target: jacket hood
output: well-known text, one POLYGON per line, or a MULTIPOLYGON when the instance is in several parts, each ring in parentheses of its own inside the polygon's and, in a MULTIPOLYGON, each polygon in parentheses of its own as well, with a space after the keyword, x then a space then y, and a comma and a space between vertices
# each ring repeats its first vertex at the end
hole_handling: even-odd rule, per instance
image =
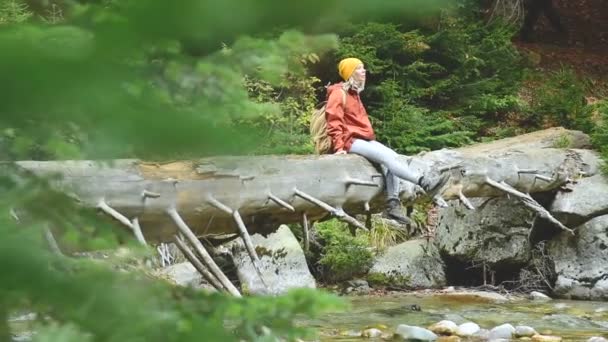
POLYGON ((332 93, 337 90, 339 91, 342 87, 343 86, 343 82, 339 82, 331 85, 327 87, 327 97, 328 99, 331 94, 332 93))

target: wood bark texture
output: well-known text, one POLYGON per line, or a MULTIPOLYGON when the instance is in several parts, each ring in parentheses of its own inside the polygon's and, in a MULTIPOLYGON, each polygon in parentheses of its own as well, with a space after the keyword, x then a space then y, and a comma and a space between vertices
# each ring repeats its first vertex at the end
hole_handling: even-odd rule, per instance
MULTIPOLYGON (((169 213, 173 208, 198 237, 205 236, 239 233, 244 225, 249 233, 275 231, 280 224, 316 221, 332 215, 356 225, 355 215, 380 211, 384 203, 384 180, 381 168, 356 155, 289 156, 220 157, 159 163, 136 160, 115 160, 108 162, 84 161, 21 161, 16 163, 21 167, 42 176, 58 174, 62 176, 54 184, 78 200, 83 206, 100 209, 100 213, 134 230, 133 222, 139 223, 146 241, 172 242, 178 228, 169 213)), ((413 156, 399 156, 400 160, 420 175, 441 171, 450 173, 450 179, 442 192, 444 198, 460 200, 466 203, 470 197, 521 196, 526 203, 528 194, 551 191, 567 186, 583 176, 590 176, 598 172, 598 157, 588 147, 588 139, 581 132, 551 129, 531 134, 458 149, 434 151, 413 156), (571 148, 552 148, 566 140, 571 148)), ((402 182, 402 200, 412 202, 421 198, 417 187, 407 182, 402 182)))

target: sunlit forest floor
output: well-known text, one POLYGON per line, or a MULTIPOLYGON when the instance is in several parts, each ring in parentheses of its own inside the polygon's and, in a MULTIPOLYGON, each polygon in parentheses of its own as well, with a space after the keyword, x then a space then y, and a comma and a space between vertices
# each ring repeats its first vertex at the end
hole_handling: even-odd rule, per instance
POLYGON ((608 93, 608 51, 608 47, 600 46, 594 48, 572 45, 560 45, 552 43, 531 43, 515 42, 515 44, 522 53, 526 54, 535 65, 536 70, 540 72, 547 72, 556 71, 565 67, 570 68, 576 72, 578 76, 590 82, 588 89, 590 97, 605 97, 608 93))

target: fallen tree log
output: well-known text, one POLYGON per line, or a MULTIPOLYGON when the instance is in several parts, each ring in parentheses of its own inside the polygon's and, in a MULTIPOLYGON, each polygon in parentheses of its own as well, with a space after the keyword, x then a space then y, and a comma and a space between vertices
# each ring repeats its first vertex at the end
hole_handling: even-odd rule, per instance
MULTIPOLYGON (((286 156, 218 157, 197 160, 154 163, 136 160, 116 160, 109 163, 90 161, 19 161, 17 165, 38 175, 46 176, 56 174, 62 177, 53 183, 87 207, 96 207, 137 232, 140 226, 146 241, 171 242, 178 230, 171 214, 178 213, 185 223, 199 236, 243 232, 268 232, 276 230, 281 223, 301 223, 304 216, 311 222, 333 215, 361 228, 360 223, 352 217, 356 214, 379 211, 383 204, 384 181, 380 169, 357 155, 286 156)), ((458 199, 466 203, 469 197, 516 196, 546 218, 552 219, 549 213, 527 194, 551 191, 570 184, 580 177, 598 173, 598 158, 592 151, 580 149, 550 148, 559 139, 570 138, 574 147, 586 147, 579 133, 560 129, 540 132, 530 136, 477 145, 457 150, 443 150, 430 152, 411 157, 400 156, 401 161, 407 164, 420 175, 436 170, 450 173, 450 180, 442 192, 445 199, 458 199)), ((403 182, 402 200, 407 201, 418 201, 419 195, 414 184, 403 182)))

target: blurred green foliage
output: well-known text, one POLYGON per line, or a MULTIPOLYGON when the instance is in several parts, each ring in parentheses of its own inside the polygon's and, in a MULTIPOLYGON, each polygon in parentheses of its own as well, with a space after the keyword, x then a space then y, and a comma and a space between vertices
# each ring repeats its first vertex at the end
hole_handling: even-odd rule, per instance
MULTIPOLYGON (((363 97, 380 140, 404 154, 502 137, 552 124, 594 132, 594 143, 608 158, 608 110, 605 101, 591 107, 584 102, 585 84, 566 68, 547 77, 534 71, 526 80, 526 63, 510 42, 515 29, 497 22, 484 24, 476 0, 365 1, 311 0, 306 2, 245 0, 183 0, 178 3, 155 0, 40 1, 0 0, 0 140, 2 160, 108 158, 179 159, 224 154, 311 153, 307 129, 310 112, 325 97, 323 85, 337 80, 336 65, 339 58, 353 55, 363 59, 370 73, 363 97), (519 91, 523 82, 539 82, 528 102, 522 100, 519 91)), ((0 177, 0 259, 5 260, 0 285, 0 341, 10 338, 6 318, 15 310, 39 311, 37 341, 159 341, 216 340, 271 340, 277 336, 289 339, 304 335, 293 323, 298 314, 312 315, 340 304, 324 293, 302 290, 280 298, 261 297, 240 299, 175 288, 141 274, 123 274, 98 263, 55 255, 48 251, 42 232, 49 227, 59 234, 64 251, 111 248, 129 239, 76 206, 68 196, 55 193, 45 181, 7 167, 0 177)), ((352 237, 343 224, 330 220, 317 226, 326 243, 320 263, 328 281, 339 281, 366 272, 372 260, 367 236, 352 237)))

